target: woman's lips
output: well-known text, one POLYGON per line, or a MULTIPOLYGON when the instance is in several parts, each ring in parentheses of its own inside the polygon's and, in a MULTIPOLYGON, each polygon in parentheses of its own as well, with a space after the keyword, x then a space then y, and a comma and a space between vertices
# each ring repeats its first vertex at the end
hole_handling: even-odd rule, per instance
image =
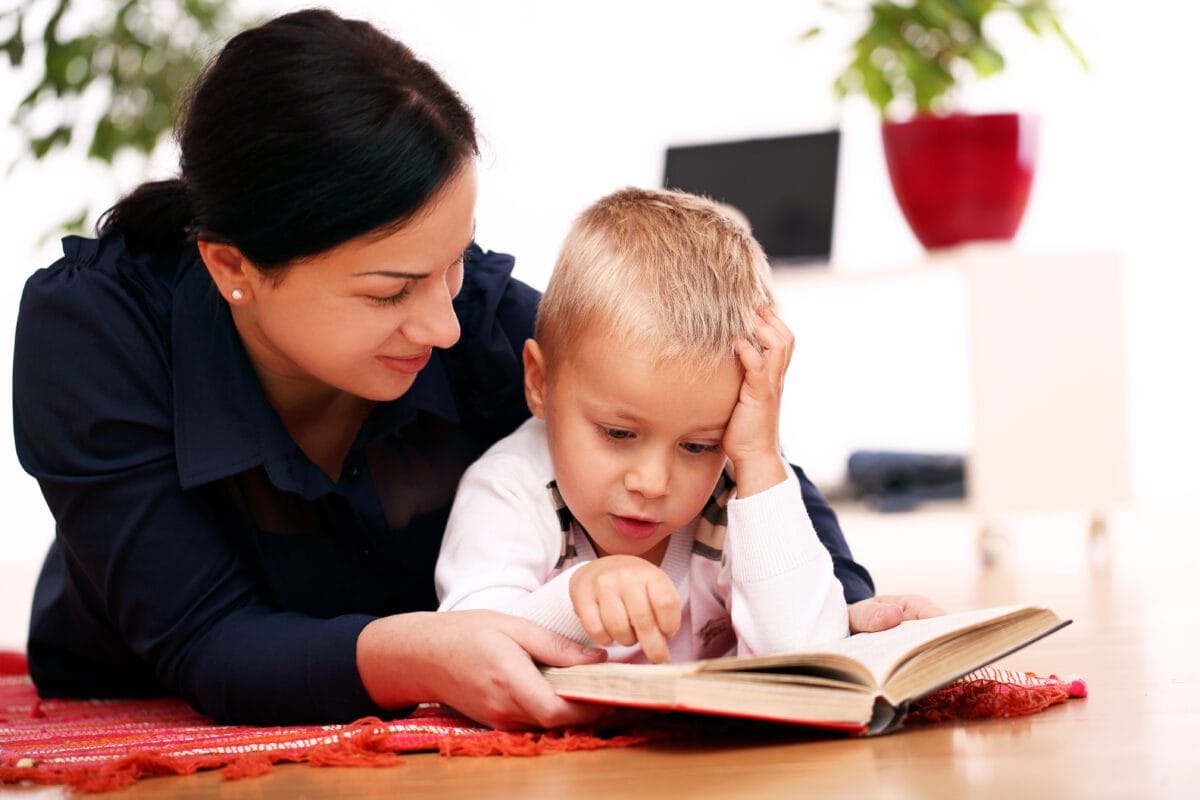
POLYGON ((659 526, 658 522, 631 517, 612 515, 611 518, 616 529, 621 535, 634 539, 644 539, 652 536, 659 526))
POLYGON ((415 374, 425 367, 428 363, 431 357, 431 350, 428 350, 419 355, 404 357, 380 356, 376 357, 388 368, 401 373, 408 374, 415 374))

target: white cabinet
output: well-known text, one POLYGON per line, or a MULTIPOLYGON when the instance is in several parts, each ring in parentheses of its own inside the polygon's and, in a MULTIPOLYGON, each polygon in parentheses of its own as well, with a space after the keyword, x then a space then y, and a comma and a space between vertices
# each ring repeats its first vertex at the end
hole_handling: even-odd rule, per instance
POLYGON ((1104 254, 1005 257, 1001 252, 990 252, 984 257, 966 260, 973 386, 974 440, 969 463, 970 499, 985 516, 1012 511, 1081 506, 1099 514, 1130 499, 1130 472, 1120 260, 1116 255, 1104 254))
POLYGON ((968 456, 968 500, 986 521, 1011 512, 1060 508, 1082 508, 1101 515, 1130 499, 1130 473, 1120 259, 1113 253, 1026 254, 1008 247, 975 245, 940 252, 909 268, 850 273, 834 268, 776 268, 773 280, 784 318, 797 335, 797 348, 788 379, 782 434, 786 453, 826 484, 843 471, 846 457, 853 449, 896 449, 920 452, 961 452, 968 456))

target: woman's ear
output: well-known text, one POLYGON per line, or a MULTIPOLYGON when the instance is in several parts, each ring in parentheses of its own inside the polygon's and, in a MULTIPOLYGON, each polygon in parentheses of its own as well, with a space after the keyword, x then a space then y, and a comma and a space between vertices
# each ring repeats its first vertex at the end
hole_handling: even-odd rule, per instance
POLYGON ((540 347, 534 339, 527 339, 524 345, 523 352, 525 392, 527 404, 532 414, 536 417, 544 419, 546 396, 546 380, 544 356, 540 347))
POLYGON ((197 246, 202 259, 221 295, 232 305, 244 303, 252 297, 256 274, 252 272, 255 268, 239 249, 230 244, 208 241, 198 241, 197 246))

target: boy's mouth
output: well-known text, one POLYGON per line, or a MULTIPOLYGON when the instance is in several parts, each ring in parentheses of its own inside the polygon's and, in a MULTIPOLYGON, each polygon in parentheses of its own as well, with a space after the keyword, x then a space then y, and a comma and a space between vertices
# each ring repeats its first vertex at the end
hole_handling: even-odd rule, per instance
POLYGON ((644 539, 652 536, 659 526, 659 522, 633 517, 610 515, 614 526, 621 535, 635 539, 644 539))

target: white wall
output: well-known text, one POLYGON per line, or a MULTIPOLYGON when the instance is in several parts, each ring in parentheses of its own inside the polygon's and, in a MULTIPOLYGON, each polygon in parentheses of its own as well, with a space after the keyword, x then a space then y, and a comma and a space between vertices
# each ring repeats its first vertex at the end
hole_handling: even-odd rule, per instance
MULTIPOLYGON (((518 255, 518 277, 542 287, 570 217, 595 197, 624 184, 658 185, 666 144, 812 130, 841 124, 844 136, 833 270, 843 274, 912 263, 923 255, 895 206, 884 170, 874 111, 859 99, 839 108, 828 90, 854 22, 829 15, 820 2, 644 2, 613 0, 603 4, 453 0, 399 3, 327 0, 327 7, 377 22, 436 65, 475 109, 486 146, 478 225, 480 243, 518 255), (796 37, 817 20, 832 26, 826 37, 800 44, 796 37)), ((1018 24, 996 26, 1011 65, 1004 77, 971 88, 963 99, 967 109, 1035 109, 1043 115, 1042 161, 1018 246, 1033 251, 1119 248, 1126 267, 1127 348, 1135 497, 1150 504, 1190 500, 1190 455, 1200 449, 1200 388, 1191 361, 1200 324, 1191 310, 1200 288, 1195 238, 1200 131, 1190 112, 1189 32, 1200 26, 1200 13, 1191 4, 1145 0, 1132 20, 1114 0, 1064 1, 1066 24, 1092 62, 1086 74, 1054 42, 1036 42, 1018 24)), ((863 319, 863 336, 853 343, 810 333, 802 345, 842 365, 806 418, 788 420, 792 455, 823 481, 836 480, 849 447, 878 445, 960 450, 968 446, 970 423, 965 359, 948 336, 961 329, 962 315, 938 290, 902 297, 845 294, 846 307, 826 310, 863 319), (930 382, 931 406, 888 403, 897 380, 896 357, 911 358, 907 375, 930 382), (887 330, 871 331, 871 320, 888 321, 887 330)), ((0 279, 0 396, 10 396, 8 355, 20 286, 32 269, 50 263, 57 248, 38 236, 88 202, 101 206, 144 176, 133 163, 123 163, 115 178, 68 155, 42 164, 24 163, 5 177, 0 204, 0 250, 6 271, 0 279)), ((20 646, 33 572, 52 531, 34 484, 15 463, 9 422, 0 423, 0 465, 7 517, 0 542, 0 646, 20 646)), ((30 84, 6 72, 0 84, 0 108, 11 108, 30 84)), ((14 135, 0 129, 0 155, 6 165, 17 151, 14 135)), ((243 0, 244 7, 280 10, 301 6, 269 0, 243 0)), ((169 169, 172 153, 165 151, 150 174, 169 169)))

